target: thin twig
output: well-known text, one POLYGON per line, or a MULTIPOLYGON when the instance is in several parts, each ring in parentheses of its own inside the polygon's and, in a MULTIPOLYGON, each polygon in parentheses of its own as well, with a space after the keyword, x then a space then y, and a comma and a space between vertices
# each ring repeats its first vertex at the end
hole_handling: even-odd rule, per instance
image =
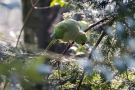
POLYGON ((79 84, 77 88, 77 90, 80 90, 81 84, 83 80, 85 73, 85 71, 83 71, 79 84))
POLYGON ((17 48, 21 35, 25 25, 28 19, 28 18, 33 10, 35 5, 40 1, 38 0, 33 4, 32 0, 31 0, 32 6, 26 17, 24 21, 24 23, 22 27, 19 35, 17 40, 16 47, 17 48))
POLYGON ((106 20, 110 20, 111 17, 106 17, 108 18, 105 18, 92 25, 83 31, 86 32, 95 26, 101 23, 101 22, 105 22, 106 20))
POLYGON ((65 50, 64 50, 60 56, 58 61, 57 61, 52 65, 53 67, 58 63, 59 65, 60 61, 60 60, 63 56, 69 49, 74 43, 73 41, 71 44, 72 45, 68 45, 65 50))
POLYGON ((7 85, 9 81, 6 77, 6 79, 3 89, 4 90, 5 90, 7 85))
MULTIPOLYGON (((32 0, 31 1, 32 7, 36 9, 46 9, 51 8, 51 6, 41 7, 35 7, 33 4, 32 0)), ((59 5, 55 5, 53 6, 57 6, 59 5)))
MULTIPOLYGON (((60 70, 60 63, 58 63, 58 67, 59 69, 58 70, 59 80, 61 83, 61 79, 60 76, 61 78, 60 72, 59 68, 60 70)), ((60 85, 62 89, 62 85, 60 83, 60 85)))
POLYGON ((52 7, 49 6, 45 6, 47 7, 33 7, 36 9, 47 9, 52 7))
POLYGON ((105 36, 105 32, 103 32, 98 40, 92 49, 90 54, 89 55, 88 60, 90 60, 93 52, 94 52, 101 41, 104 36, 105 36))
POLYGON ((31 0, 31 4, 33 8, 34 6, 33 1, 31 0))
POLYGON ((74 43, 74 41, 70 44, 72 45, 68 45, 68 46, 63 52, 62 54, 63 56, 74 43))
POLYGON ((130 80, 129 77, 128 72, 128 68, 126 71, 126 77, 128 81, 130 80))

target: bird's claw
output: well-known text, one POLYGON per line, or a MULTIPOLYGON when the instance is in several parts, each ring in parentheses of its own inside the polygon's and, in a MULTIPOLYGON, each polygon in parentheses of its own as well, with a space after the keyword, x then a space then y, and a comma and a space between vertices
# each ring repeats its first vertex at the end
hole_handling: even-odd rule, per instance
POLYGON ((68 42, 68 43, 71 48, 72 44, 72 43, 68 42))

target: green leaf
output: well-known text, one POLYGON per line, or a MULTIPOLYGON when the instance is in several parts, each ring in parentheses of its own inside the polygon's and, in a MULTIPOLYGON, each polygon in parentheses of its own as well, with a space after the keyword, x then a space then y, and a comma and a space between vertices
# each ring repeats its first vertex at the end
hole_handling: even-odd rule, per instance
POLYGON ((65 1, 63 0, 60 1, 60 5, 62 8, 65 4, 65 1))
POLYGON ((67 2, 69 3, 66 3, 65 7, 68 8, 72 5, 72 2, 67 2))
POLYGON ((25 74, 24 72, 25 76, 26 76, 31 80, 39 82, 41 82, 42 78, 42 77, 37 70, 37 69, 39 65, 44 63, 44 59, 42 57, 38 57, 33 60, 31 60, 28 66, 25 66, 26 70, 25 68, 25 74))
POLYGON ((65 1, 63 0, 53 0, 50 4, 51 7, 55 5, 60 5, 62 8, 65 4, 65 1))
POLYGON ((58 0, 53 0, 50 4, 51 7, 55 5, 57 1, 58 0))
POLYGON ((81 9, 85 9, 84 8, 82 5, 78 4, 77 3, 77 8, 81 9))

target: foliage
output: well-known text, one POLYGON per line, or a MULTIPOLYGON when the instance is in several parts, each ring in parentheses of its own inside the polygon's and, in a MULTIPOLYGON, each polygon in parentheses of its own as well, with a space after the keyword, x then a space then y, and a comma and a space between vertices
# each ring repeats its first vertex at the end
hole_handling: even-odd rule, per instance
MULTIPOLYGON (((87 27, 97 23, 92 29, 87 32, 88 40, 86 44, 82 46, 75 44, 70 48, 71 53, 71 57, 64 57, 57 63, 54 62, 58 59, 59 55, 52 54, 49 58, 43 54, 28 54, 22 49, 17 49, 12 46, 8 44, 4 45, 0 45, 0 55, 1 59, 0 68, 0 75, 1 73, 0 81, 4 84, 6 89, 15 90, 57 90, 76 90, 74 89, 83 90, 134 90, 135 83, 134 78, 135 59, 134 55, 135 49, 135 30, 134 32, 135 26, 135 1, 133 0, 74 0, 70 0, 66 1, 62 0, 53 0, 50 6, 55 6, 53 5, 59 4, 64 7, 68 8, 71 7, 71 11, 63 14, 63 19, 69 18, 73 18, 79 21, 87 22, 87 27), (103 19, 107 17, 106 21, 99 23, 96 22, 103 19), (103 38, 99 39, 99 37, 104 34, 103 38), (80 15, 81 19, 77 17, 80 15)), ((83 24, 81 24, 82 29, 84 29, 83 24)))
POLYGON ((53 0, 50 5, 51 7, 55 5, 58 5, 58 3, 61 7, 64 6, 65 2, 64 0, 53 0))

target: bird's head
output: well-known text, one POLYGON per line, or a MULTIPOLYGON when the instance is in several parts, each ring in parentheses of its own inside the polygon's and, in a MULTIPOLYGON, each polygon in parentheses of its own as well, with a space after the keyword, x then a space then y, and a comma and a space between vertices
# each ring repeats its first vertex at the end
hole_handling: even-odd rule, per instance
POLYGON ((80 44, 84 45, 86 43, 87 39, 86 34, 85 33, 81 33, 77 38, 75 42, 78 44, 80 44))

